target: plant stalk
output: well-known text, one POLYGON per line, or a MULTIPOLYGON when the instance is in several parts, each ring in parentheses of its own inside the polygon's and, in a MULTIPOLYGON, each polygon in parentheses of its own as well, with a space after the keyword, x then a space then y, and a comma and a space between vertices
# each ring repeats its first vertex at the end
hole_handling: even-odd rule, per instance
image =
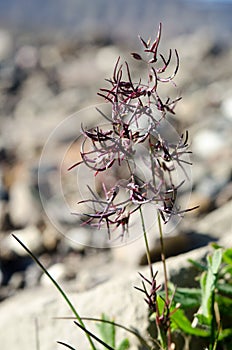
MULTIPOLYGON (((165 248, 163 236, 163 232, 160 214, 158 210, 157 212, 158 223, 159 231, 159 235, 161 250, 161 260, 163 265, 164 279, 165 298, 166 306, 167 304, 169 308, 170 303, 168 289, 168 278, 165 253, 165 248)), ((167 332, 167 336, 168 350, 171 349, 171 328, 169 327, 167 332)))
POLYGON ((144 218, 141 206, 139 207, 141 208, 139 208, 141 220, 143 232, 145 244, 146 250, 147 259, 150 270, 151 278, 153 279, 154 276, 153 271, 151 259, 149 245, 148 241, 147 234, 145 226, 144 218))
MULTIPOLYGON (((74 306, 64 291, 51 275, 47 270, 37 258, 24 244, 20 239, 13 234, 12 235, 25 250, 31 257, 42 270, 48 277, 60 293, 63 297, 65 301, 68 305, 75 316, 76 318, 82 326, 84 329, 85 327, 85 326, 81 318, 76 310, 74 306)), ((96 348, 90 336, 86 332, 86 335, 92 349, 92 350, 96 350, 96 348)))

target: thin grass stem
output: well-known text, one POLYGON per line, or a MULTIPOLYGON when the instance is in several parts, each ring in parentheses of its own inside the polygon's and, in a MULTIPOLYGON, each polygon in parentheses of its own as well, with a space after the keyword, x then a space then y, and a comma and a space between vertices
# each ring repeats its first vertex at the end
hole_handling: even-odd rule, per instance
POLYGON ((140 209, 139 207, 141 221, 143 232, 144 239, 145 243, 147 259, 150 270, 151 278, 153 279, 154 274, 153 271, 151 259, 149 245, 147 236, 147 232, 146 231, 144 218, 141 206, 140 205, 140 209))
MULTIPOLYGON (((78 321, 79 321, 83 328, 85 328, 85 326, 80 316, 76 310, 76 309, 70 300, 67 295, 64 291, 51 275, 48 271, 43 265, 37 258, 23 242, 17 237, 13 234, 12 235, 31 257, 42 270, 48 277, 56 288, 58 290, 73 313, 78 321)), ((93 350, 97 350, 91 338, 87 332, 86 335, 92 349, 93 350)))

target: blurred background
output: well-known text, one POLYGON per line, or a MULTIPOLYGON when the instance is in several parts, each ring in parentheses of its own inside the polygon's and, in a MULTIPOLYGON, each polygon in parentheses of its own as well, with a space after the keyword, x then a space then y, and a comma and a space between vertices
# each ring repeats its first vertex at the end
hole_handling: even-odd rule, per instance
MULTIPOLYGON (((99 265, 113 259, 109 251, 89 249, 94 244, 88 230, 79 226, 79 221, 70 214, 62 200, 57 199, 60 177, 59 156, 65 154, 62 176, 70 201, 76 205, 78 198, 75 185, 66 183, 67 168, 78 159, 79 143, 67 153, 70 143, 79 133, 80 121, 69 129, 67 122, 57 133, 57 142, 53 144, 46 157, 46 162, 40 165, 40 180, 47 197, 49 209, 56 221, 66 229, 70 238, 84 244, 80 245, 64 239, 57 226, 49 220, 40 201, 37 178, 42 150, 48 137, 62 121, 82 108, 103 102, 97 95, 99 88, 105 86, 104 79, 110 77, 118 56, 131 63, 130 53, 139 50, 138 34, 145 38, 156 35, 159 23, 163 22, 162 48, 167 55, 169 47, 178 50, 181 62, 179 73, 176 79, 177 90, 171 86, 167 87, 167 95, 182 95, 183 99, 176 108, 177 118, 175 124, 179 131, 186 129, 190 131, 194 165, 193 172, 193 190, 189 206, 200 205, 199 209, 189 215, 188 224, 177 230, 176 235, 192 230, 196 222, 225 205, 232 199, 232 63, 232 1, 200 0, 58 0, 54 1, 24 0, 0 0, 0 217, 0 301, 14 295, 18 289, 33 287, 43 283, 41 272, 11 238, 10 233, 15 232, 48 267, 52 267, 57 279, 75 280, 76 288, 82 291, 111 277, 113 270, 92 276, 84 271, 94 262, 99 265), (89 263, 84 259, 88 255, 89 263)), ((188 234, 184 245, 176 247, 169 254, 174 255, 204 244, 198 237, 196 243, 188 234)), ((139 66, 132 62, 135 77, 141 74, 139 66)), ((159 259, 157 254, 152 260, 159 259)))

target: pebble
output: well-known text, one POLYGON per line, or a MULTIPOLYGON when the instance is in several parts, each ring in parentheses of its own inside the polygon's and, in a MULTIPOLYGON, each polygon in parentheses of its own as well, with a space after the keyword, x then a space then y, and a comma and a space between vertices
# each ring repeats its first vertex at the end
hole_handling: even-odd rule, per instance
MULTIPOLYGON (((42 250, 42 237, 41 233, 37 227, 33 226, 29 226, 25 228, 20 230, 16 230, 11 233, 13 234, 23 242, 23 244, 35 254, 36 254, 42 250)), ((28 254, 22 246, 11 236, 7 236, 6 239, 9 247, 11 251, 12 251, 18 255, 23 257, 28 255, 28 254)))
POLYGON ((9 58, 10 54, 12 53, 13 47, 13 41, 11 36, 9 32, 2 29, 0 29, 0 61, 4 60, 5 59, 9 58))
POLYGON ((22 46, 18 51, 16 54, 15 59, 15 64, 24 69, 31 69, 35 68, 38 62, 38 52, 37 48, 31 45, 26 45, 28 46, 22 46))
POLYGON ((66 240, 66 244, 73 250, 79 252, 84 251, 86 247, 90 246, 91 242, 91 231, 87 229, 80 227, 76 228, 74 228, 69 230, 65 235, 66 240))
POLYGON ((209 158, 213 156, 221 150, 222 150, 225 145, 225 140, 222 135, 217 132, 213 130, 205 129, 201 130, 200 130, 194 135, 193 139, 192 148, 193 153, 201 158, 205 159, 209 158))
POLYGON ((17 181, 14 183, 12 185, 9 192, 10 196, 9 209, 10 216, 12 221, 15 226, 23 227, 31 224, 35 224, 39 218, 39 214, 38 210, 36 203, 33 198, 32 194, 29 187, 29 179, 28 182, 21 181, 17 181))
POLYGON ((231 92, 231 97, 229 97, 223 100, 221 107, 221 108, 223 115, 231 121, 232 121, 232 90, 231 92))
MULTIPOLYGON (((66 270, 66 266, 62 263, 56 263, 47 269, 47 270, 52 277, 58 282, 61 282, 65 280, 67 276, 66 270)), ((40 279, 40 284, 44 286, 48 286, 52 284, 51 280, 49 279, 47 275, 43 274, 40 279)))

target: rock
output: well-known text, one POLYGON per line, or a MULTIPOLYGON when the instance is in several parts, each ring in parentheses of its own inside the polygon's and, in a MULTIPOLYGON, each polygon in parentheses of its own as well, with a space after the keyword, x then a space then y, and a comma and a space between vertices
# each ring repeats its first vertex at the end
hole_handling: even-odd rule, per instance
MULTIPOLYGON (((36 226, 29 226, 25 228, 20 230, 13 231, 12 234, 13 234, 22 241, 24 245, 30 249, 34 254, 36 254, 42 250, 42 238, 41 233, 36 226)), ((13 237, 9 236, 6 237, 7 244, 10 250, 14 252, 16 254, 23 257, 28 255, 28 254, 25 250, 13 237)))
POLYGON ((52 68, 56 66, 62 62, 62 59, 58 49, 55 45, 43 45, 39 50, 39 59, 41 67, 46 69, 48 68, 52 68))
POLYGON ((232 97, 229 97, 225 99, 224 100, 221 105, 221 108, 223 115, 231 121, 232 121, 232 97))
POLYGON ((225 140, 221 134, 213 130, 202 129, 204 130, 200 130, 194 135, 193 140, 192 149, 193 153, 200 157, 201 158, 205 159, 209 158, 213 156, 225 147, 225 140))
POLYGON ((1 268, 1 263, 0 266, 0 287, 2 285, 3 279, 3 274, 1 268))
POLYGON ((192 208, 198 206, 198 208, 194 209, 195 210, 189 212, 188 215, 192 216, 196 216, 204 214, 209 212, 213 206, 213 202, 212 198, 208 195, 199 191, 195 190, 197 191, 192 192, 188 204, 188 208, 192 208))
MULTIPOLYGON (((0 304, 0 311, 1 315, 0 322, 1 346, 6 349, 28 350, 32 348, 38 335, 41 349, 46 350, 50 350, 54 349, 56 341, 63 341, 82 350, 89 348, 85 335, 74 325, 72 320, 56 319, 58 317, 73 316, 68 306, 54 288, 41 287, 24 291, 5 301, 0 304), (37 320, 38 326, 38 331, 36 331, 35 319, 37 320)), ((66 283, 65 289, 70 299, 80 315, 99 318, 103 312, 109 317, 126 326, 138 330, 141 335, 146 337, 148 324, 148 314, 147 307, 140 292, 132 288, 135 286, 141 287, 141 280, 136 269, 121 271, 117 277, 86 292, 82 293, 69 292, 74 288, 73 284, 67 285, 66 283)), ((195 251, 176 257, 167 260, 168 271, 172 281, 182 286, 186 283, 190 287, 194 282, 194 274, 197 272, 187 260, 190 258, 199 262, 203 260, 209 251, 209 247, 205 247, 195 251)), ((121 339, 125 337, 129 337, 131 344, 131 349, 138 349, 138 339, 130 334, 117 328, 117 339, 121 339)), ((158 270, 157 283, 163 283, 162 267, 160 262, 153 265, 154 271, 158 270)), ((146 266, 139 270, 145 276, 149 277, 149 270, 146 266)), ((96 332, 95 324, 87 322, 87 327, 94 332, 96 332)))
POLYGON ((66 234, 65 235, 66 240, 65 242, 72 250, 77 251, 82 251, 87 247, 91 245, 91 231, 81 227, 77 227, 79 228, 75 228, 68 230, 66 234))
POLYGON ((199 221, 194 225, 194 231, 202 234, 206 234, 216 239, 222 239, 227 236, 229 241, 231 246, 232 242, 231 240, 232 234, 231 216, 232 210, 232 200, 231 200, 221 207, 213 211, 207 215, 199 221))
POLYGON ((29 224, 35 224, 38 219, 38 212, 36 206, 29 188, 28 184, 20 183, 15 183, 10 190, 10 197, 9 210, 11 219, 14 225, 23 227, 29 224))
MULTIPOLYGON (((62 263, 56 263, 47 269, 47 270, 49 273, 58 283, 63 281, 65 280, 67 276, 66 272, 66 268, 64 264, 62 263)), ((47 275, 43 274, 41 277, 40 281, 41 285, 45 285, 43 286, 50 285, 51 287, 52 283, 48 277, 47 275)))
POLYGON ((227 202, 232 200, 232 182, 229 183, 223 187, 216 197, 215 204, 218 208, 226 204, 227 202))
POLYGON ((106 46, 104 47, 99 49, 95 57, 96 66, 103 72, 107 75, 111 74, 112 71, 114 67, 114 65, 116 61, 120 55, 120 53, 117 47, 113 46, 106 46))
POLYGON ((24 283, 24 277, 22 272, 15 272, 11 277, 9 281, 8 282, 9 287, 13 290, 14 290, 14 291, 19 289, 23 287, 24 283))
POLYGON ((20 67, 24 69, 31 69, 35 68, 38 62, 38 52, 37 48, 31 45, 26 45, 28 46, 22 46, 18 51, 16 54, 15 59, 15 63, 20 67))
POLYGON ((2 29, 0 29, 0 61, 4 60, 8 58, 12 52, 13 48, 13 41, 11 36, 9 32, 2 29))

